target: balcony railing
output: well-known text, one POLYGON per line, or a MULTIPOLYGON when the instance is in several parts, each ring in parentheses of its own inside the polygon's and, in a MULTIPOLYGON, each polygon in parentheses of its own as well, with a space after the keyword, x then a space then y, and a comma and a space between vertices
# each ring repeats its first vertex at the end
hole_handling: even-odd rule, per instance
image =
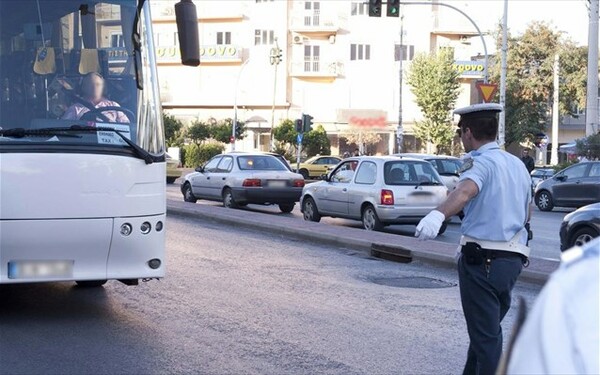
POLYGON ((313 10, 311 11, 299 12, 291 17, 290 25, 290 29, 297 32, 305 32, 309 33, 314 32, 337 32, 341 27, 343 23, 343 19, 341 16, 329 13, 322 13, 318 10, 313 10))
POLYGON ((318 59, 310 59, 303 62, 296 62, 291 65, 291 76, 295 77, 320 78, 318 77, 327 78, 335 78, 341 75, 342 71, 342 67, 341 63, 332 61, 322 61, 318 59))

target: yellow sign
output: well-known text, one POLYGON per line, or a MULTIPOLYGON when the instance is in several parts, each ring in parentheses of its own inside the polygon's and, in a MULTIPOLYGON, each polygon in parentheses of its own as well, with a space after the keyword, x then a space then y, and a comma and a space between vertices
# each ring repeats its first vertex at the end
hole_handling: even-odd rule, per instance
MULTIPOLYGON (((200 48, 200 56, 201 60, 210 61, 222 61, 241 60, 241 48, 231 45, 216 45, 212 46, 204 46, 200 48)), ((180 58, 180 50, 178 46, 171 46, 167 47, 157 47, 156 54, 159 60, 172 60, 180 58)))
POLYGON ((484 102, 489 103, 490 101, 496 93, 497 91, 497 85, 495 84, 489 84, 481 83, 481 82, 476 84, 476 86, 484 101, 484 102))

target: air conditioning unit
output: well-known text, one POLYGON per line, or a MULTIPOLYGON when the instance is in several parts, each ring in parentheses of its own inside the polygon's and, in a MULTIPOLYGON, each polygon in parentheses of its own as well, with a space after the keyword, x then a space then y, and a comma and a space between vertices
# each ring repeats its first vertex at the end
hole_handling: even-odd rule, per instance
POLYGON ((331 44, 335 44, 336 40, 336 36, 334 35, 330 35, 329 38, 329 43, 331 44))
POLYGON ((461 42, 459 43, 466 44, 470 44, 470 41, 469 37, 465 36, 460 36, 459 41, 461 42))
POLYGON ((294 44, 304 44, 308 39, 299 34, 295 33, 293 33, 292 36, 292 40, 294 44))

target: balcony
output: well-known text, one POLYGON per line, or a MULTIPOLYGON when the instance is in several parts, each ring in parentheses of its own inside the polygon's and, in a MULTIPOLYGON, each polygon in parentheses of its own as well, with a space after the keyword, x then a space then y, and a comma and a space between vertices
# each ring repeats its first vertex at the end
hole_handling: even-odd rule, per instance
POLYGON ((307 60, 305 61, 292 63, 290 76, 297 78, 308 79, 334 80, 336 78, 342 75, 342 64, 338 62, 332 61, 307 60))
POLYGON ((334 35, 342 28, 343 19, 341 16, 329 13, 322 13, 317 10, 315 11, 311 11, 299 12, 293 15, 292 16, 290 22, 290 30, 299 33, 324 36, 329 35, 334 35))

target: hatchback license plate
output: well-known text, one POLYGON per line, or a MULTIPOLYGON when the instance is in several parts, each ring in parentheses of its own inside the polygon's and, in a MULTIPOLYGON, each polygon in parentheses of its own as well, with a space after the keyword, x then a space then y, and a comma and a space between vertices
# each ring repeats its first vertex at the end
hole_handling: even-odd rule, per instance
POLYGON ((71 277, 73 272, 73 260, 62 260, 60 261, 13 261, 8 263, 8 279, 30 279, 71 277))
POLYGON ((268 184, 269 187, 282 188, 287 186, 287 185, 286 181, 278 180, 274 180, 276 181, 269 181, 268 184))

